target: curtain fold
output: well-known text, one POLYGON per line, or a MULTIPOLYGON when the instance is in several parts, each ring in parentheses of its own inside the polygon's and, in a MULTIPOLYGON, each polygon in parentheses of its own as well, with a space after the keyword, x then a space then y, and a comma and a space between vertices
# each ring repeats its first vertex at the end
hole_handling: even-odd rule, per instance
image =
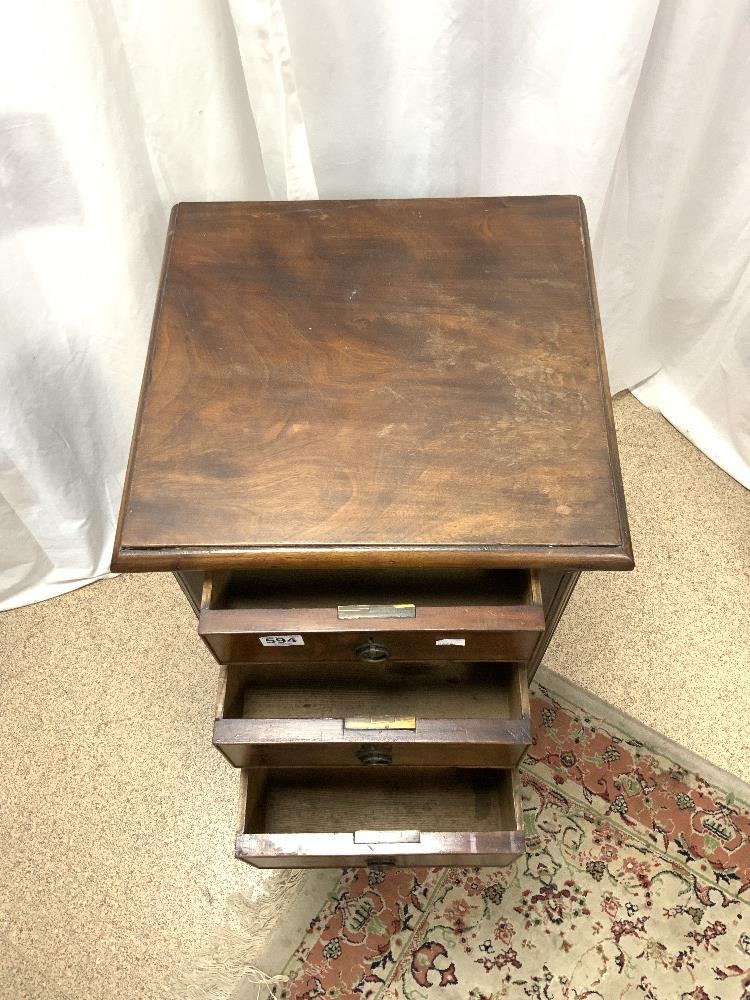
MULTIPOLYGON (((283 0, 288 43, 317 186, 321 198, 574 193, 582 195, 588 211, 612 389, 633 388, 640 401, 659 410, 721 467, 750 487, 750 160, 747 147, 750 134, 750 17, 744 0, 708 5, 699 0, 638 0, 617 6, 590 0, 532 0, 528 3, 463 0, 382 0, 377 5, 361 0, 283 0)), ((261 140, 279 125, 250 91, 261 140)), ((267 162, 272 189, 283 188, 278 162, 267 162)))
POLYGON ((0 609, 48 598, 107 574, 116 519, 170 208, 178 200, 266 198, 268 191, 242 67, 236 31, 228 7, 213 0, 166 0, 149 6, 118 0, 58 4, 30 1, 7 10, 0 39, 0 311, 3 338, 0 365, 0 609))
POLYGON ((749 84, 750 19, 744 0, 707 5, 700 0, 639 0, 617 5, 591 0, 379 0, 167 0, 151 5, 114 0, 61 4, 30 0, 8 14, 0 40, 0 311, 3 323, 0 397, 0 609, 48 597, 106 575, 169 210, 176 201, 203 200, 577 193, 587 204, 613 391, 630 386, 738 480, 750 486, 750 237, 749 84))

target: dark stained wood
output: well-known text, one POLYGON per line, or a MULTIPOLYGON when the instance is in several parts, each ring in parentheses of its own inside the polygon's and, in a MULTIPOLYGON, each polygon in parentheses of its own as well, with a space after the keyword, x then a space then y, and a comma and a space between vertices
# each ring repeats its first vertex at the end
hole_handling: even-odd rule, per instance
POLYGON ((544 607, 547 626, 540 636, 527 664, 528 679, 530 683, 542 661, 553 635, 576 585, 580 576, 580 572, 542 573, 542 588, 544 595, 544 607))
MULTIPOLYGON (((621 544, 623 551, 629 558, 629 565, 619 567, 623 569, 633 569, 635 565, 626 507, 619 456, 604 342, 599 309, 587 217, 583 201, 579 198, 579 204, 581 216, 582 238, 585 254, 590 302, 590 308, 595 330, 597 352, 601 374, 601 387, 615 497, 621 534, 621 544)), ((581 565, 573 568, 582 569, 586 567, 581 565)))
POLYGON ((296 203, 182 204, 173 215, 113 560, 115 570, 178 570, 307 565, 429 565, 628 568, 632 565, 583 207, 575 196, 296 203))
POLYGON ((215 546, 203 549, 157 548, 146 550, 124 550, 121 557, 113 558, 112 566, 113 572, 244 569, 250 564, 257 568, 287 567, 291 570, 302 568, 355 568, 362 565, 363 559, 371 566, 410 568, 445 566, 456 567, 505 567, 593 569, 598 570, 630 570, 635 566, 630 552, 616 547, 572 546, 567 548, 547 546, 493 546, 477 547, 453 546, 411 547, 305 546, 246 549, 215 546))
POLYGON ((467 663, 378 665, 365 667, 306 663, 288 667, 234 666, 222 668, 213 743, 234 766, 368 767, 368 751, 378 751, 380 765, 513 767, 531 743, 529 702, 525 665, 467 663), (375 720, 376 729, 353 728, 359 719, 375 720), (414 728, 385 728, 396 721, 414 728))
MULTIPOLYGON (((358 651, 369 643, 380 645, 387 653, 382 658, 389 661, 433 660, 520 661, 527 660, 544 628, 541 611, 537 622, 511 630, 492 629, 491 617, 483 625, 476 621, 464 623, 460 629, 446 629, 439 618, 432 625, 424 623, 419 627, 404 628, 405 622, 390 622, 399 629, 385 630, 380 621, 369 628, 360 622, 332 623, 328 627, 314 618, 294 620, 298 623, 278 625, 281 615, 267 613, 268 627, 263 627, 257 618, 253 621, 243 620, 243 612, 201 612, 199 631, 220 664, 262 663, 287 664, 297 662, 345 661, 352 662, 367 659, 358 651), (304 645, 270 646, 259 643, 262 635, 303 634, 304 645), (438 645, 440 640, 457 636, 465 639, 465 645, 438 645), (335 627, 342 624, 357 625, 356 631, 335 627)), ((442 613, 446 609, 426 609, 442 613)), ((524 609, 531 616, 531 609, 524 609)))
POLYGON ((431 768, 371 768, 363 772, 346 769, 249 769, 243 771, 240 810, 240 826, 236 840, 236 857, 259 867, 334 867, 360 865, 472 865, 503 866, 522 854, 525 846, 517 774, 511 770, 431 768), (382 824, 382 829, 373 829, 373 824, 382 824))
POLYGON ((362 756, 366 751, 374 750, 386 757, 383 765, 426 767, 439 765, 508 768, 517 766, 531 742, 529 721, 462 720, 452 718, 423 721, 417 734, 395 730, 356 735, 342 729, 340 722, 303 720, 292 723, 286 720, 219 720, 214 725, 213 742, 233 767, 345 767, 362 768, 370 766, 362 756))
POLYGON ((339 619, 335 608, 289 608, 239 609, 201 612, 200 634, 222 633, 259 635, 276 631, 280 632, 368 634, 374 629, 381 633, 418 632, 447 634, 471 632, 544 631, 544 615, 541 607, 527 606, 498 607, 494 606, 447 607, 441 605, 434 607, 421 605, 415 618, 339 619))
POLYGON ((518 605, 543 606, 538 572, 526 570, 471 569, 451 568, 404 570, 371 567, 367 560, 355 569, 315 570, 260 569, 211 573, 206 575, 207 588, 202 599, 204 609, 333 608, 343 605, 374 605, 413 604, 417 610, 424 606, 443 607, 447 610, 463 606, 507 608, 518 605))
POLYGON ((204 574, 201 572, 195 572, 174 571, 174 576, 183 592, 187 598, 196 615, 199 615, 204 579, 204 574))
POLYGON ((343 572, 328 573, 302 572, 297 575, 259 572, 248 574, 220 573, 206 574, 198 630, 220 663, 275 662, 287 664, 303 661, 348 660, 364 659, 360 648, 369 643, 381 644, 384 658, 395 660, 524 660, 529 656, 545 626, 539 577, 535 571, 487 571, 480 573, 449 571, 399 574, 362 569, 355 575, 343 572), (414 618, 341 619, 337 611, 339 604, 393 604, 414 603, 414 618), (300 645, 267 645, 267 636, 295 635, 300 645))

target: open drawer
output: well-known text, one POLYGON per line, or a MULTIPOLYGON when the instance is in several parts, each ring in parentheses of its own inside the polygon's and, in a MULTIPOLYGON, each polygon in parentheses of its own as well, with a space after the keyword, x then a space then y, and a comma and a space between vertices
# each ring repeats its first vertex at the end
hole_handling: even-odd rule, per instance
POLYGON ((512 663, 454 663, 427 664, 399 663, 371 665, 353 664, 291 664, 283 668, 270 664, 224 666, 221 671, 213 742, 234 766, 287 766, 438 765, 508 767, 515 765, 531 742, 526 666, 512 663))
POLYGON ((456 864, 498 866, 510 863, 524 852, 525 847, 520 800, 519 780, 515 771, 498 769, 404 768, 391 767, 362 771, 351 769, 243 769, 236 857, 259 867, 304 867, 451 865, 456 864))
POLYGON ((392 570, 288 571, 271 570, 216 572, 205 576, 198 630, 220 663, 331 661, 526 661, 533 650, 545 625, 538 572, 525 570, 445 570, 398 571, 392 570))

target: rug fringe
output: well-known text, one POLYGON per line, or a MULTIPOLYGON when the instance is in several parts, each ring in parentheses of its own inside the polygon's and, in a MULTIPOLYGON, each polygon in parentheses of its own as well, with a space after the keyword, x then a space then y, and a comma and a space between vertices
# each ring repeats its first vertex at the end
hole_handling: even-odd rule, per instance
POLYGON ((200 954, 192 971, 182 975, 180 995, 185 1000, 254 1000, 272 996, 272 985, 286 981, 286 976, 268 974, 257 966, 259 956, 267 945, 274 930, 284 917, 289 904, 302 888, 309 873, 305 870, 294 869, 270 873, 253 890, 232 895, 227 900, 224 924, 212 936, 204 951, 200 954))

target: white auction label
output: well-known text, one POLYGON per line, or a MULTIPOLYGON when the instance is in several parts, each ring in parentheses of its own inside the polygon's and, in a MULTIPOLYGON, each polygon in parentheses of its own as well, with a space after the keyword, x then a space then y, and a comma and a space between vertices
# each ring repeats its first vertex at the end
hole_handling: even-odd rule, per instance
POLYGON ((436 640, 436 646, 459 646, 463 647, 466 643, 465 638, 445 638, 436 640))
POLYGON ((301 634, 293 634, 291 635, 269 635, 260 637, 260 643, 265 646, 281 646, 304 645, 304 640, 301 634))

